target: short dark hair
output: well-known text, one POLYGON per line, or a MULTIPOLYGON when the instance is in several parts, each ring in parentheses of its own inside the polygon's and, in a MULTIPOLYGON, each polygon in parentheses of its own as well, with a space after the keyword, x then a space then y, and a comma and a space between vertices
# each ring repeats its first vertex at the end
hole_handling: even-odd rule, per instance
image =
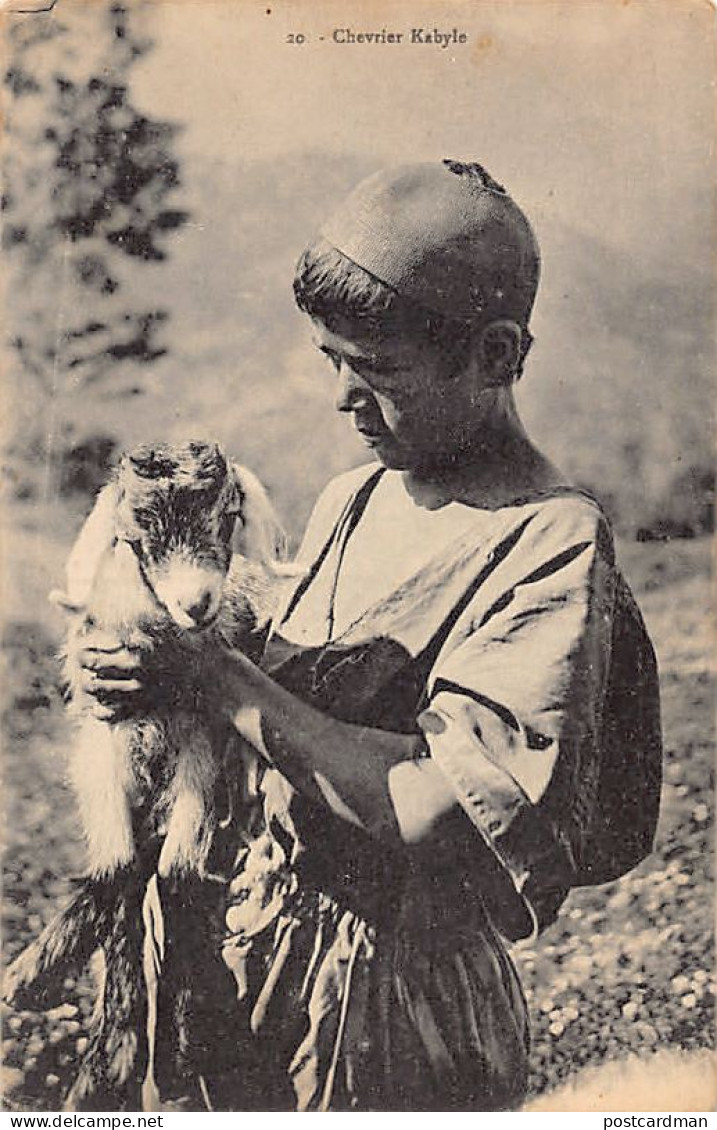
MULTIPOLYGON (((471 345, 476 329, 484 324, 480 321, 447 318, 403 297, 397 291, 350 260, 325 239, 319 237, 308 246, 298 261, 293 285, 296 303, 301 310, 332 329, 339 323, 354 323, 358 329, 423 333, 450 362, 461 367, 468 363, 471 345)), ((525 359, 533 339, 527 327, 522 327, 523 335, 520 359, 514 377, 515 381, 521 376, 525 359)))

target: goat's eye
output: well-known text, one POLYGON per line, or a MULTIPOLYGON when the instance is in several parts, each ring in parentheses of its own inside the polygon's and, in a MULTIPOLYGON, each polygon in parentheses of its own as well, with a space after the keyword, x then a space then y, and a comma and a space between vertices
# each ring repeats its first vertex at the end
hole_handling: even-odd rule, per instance
POLYGON ((135 538, 126 539, 127 543, 138 558, 142 558, 143 554, 143 545, 141 539, 135 538))

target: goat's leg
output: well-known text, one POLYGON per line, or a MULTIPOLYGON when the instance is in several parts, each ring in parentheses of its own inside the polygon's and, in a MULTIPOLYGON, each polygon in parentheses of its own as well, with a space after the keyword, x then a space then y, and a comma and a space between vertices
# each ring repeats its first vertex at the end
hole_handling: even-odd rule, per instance
POLYGON ((192 721, 180 723, 177 739, 179 752, 171 785, 165 802, 169 815, 166 832, 157 867, 165 916, 165 959, 162 978, 158 987, 158 1007, 162 1023, 158 1024, 156 1053, 157 1083, 163 1096, 197 1095, 198 1080, 192 1069, 193 1035, 193 975, 206 959, 197 925, 196 895, 203 885, 198 877, 204 875, 215 828, 215 794, 218 772, 216 758, 207 735, 192 721), (193 957, 187 961, 187 945, 193 957))
POLYGON ((146 1067, 146 998, 142 968, 142 946, 141 885, 133 875, 127 882, 116 903, 112 926, 104 947, 104 976, 93 1019, 89 1045, 65 1104, 66 1110, 140 1109, 140 1086, 146 1067))
POLYGON ((221 942, 224 936, 225 892, 218 884, 191 878, 174 877, 161 883, 165 936, 163 971, 159 988, 156 1060, 158 1085, 163 1098, 183 1098, 203 1109, 200 1079, 223 1073, 227 1069, 238 1070, 240 1059, 239 1023, 235 982, 221 955, 221 942))
POLYGON ((132 728, 130 724, 110 726, 91 717, 84 717, 81 721, 69 765, 69 774, 77 800, 87 844, 90 872, 95 875, 110 875, 130 865, 135 857, 130 798, 136 786, 130 751, 132 728))
POLYGON ((64 976, 80 971, 107 936, 114 912, 118 889, 125 884, 125 872, 133 865, 134 851, 131 817, 128 798, 132 783, 132 771, 125 732, 119 727, 113 729, 91 718, 83 718, 79 728, 69 767, 87 840, 91 874, 70 904, 48 926, 38 939, 26 949, 7 971, 3 994, 6 1000, 28 1007, 46 1008, 57 1002, 53 994, 60 990, 64 976))
POLYGON ((213 836, 215 821, 215 792, 218 773, 217 762, 208 735, 197 727, 196 723, 187 720, 182 723, 178 738, 179 753, 171 786, 166 800, 169 816, 166 833, 159 859, 158 870, 159 877, 190 875, 203 876, 213 836))

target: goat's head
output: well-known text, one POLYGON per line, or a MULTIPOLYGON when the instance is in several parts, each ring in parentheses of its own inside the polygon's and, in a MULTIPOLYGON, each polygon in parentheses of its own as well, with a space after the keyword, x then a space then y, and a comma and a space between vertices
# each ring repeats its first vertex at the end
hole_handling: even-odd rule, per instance
POLYGON ((203 627, 216 616, 225 577, 230 563, 233 532, 243 503, 240 488, 221 451, 214 445, 191 443, 184 446, 161 445, 139 448, 121 460, 117 480, 119 489, 115 535, 130 546, 136 556, 145 581, 176 623, 183 628, 203 627))
POLYGON ((95 590, 98 571, 108 551, 133 554, 145 585, 178 626, 185 628, 206 627, 216 615, 231 557, 237 553, 262 563, 272 572, 283 573, 291 568, 282 564, 286 538, 264 488, 251 471, 228 461, 217 445, 197 442, 184 445, 159 444, 141 447, 123 457, 112 481, 102 490, 70 554, 67 567, 68 591, 51 593, 51 600, 72 614, 84 614, 95 590))
POLYGON ((260 562, 276 573, 283 573, 284 535, 264 488, 248 469, 228 462, 218 446, 195 441, 182 446, 165 444, 141 447, 123 457, 114 479, 103 489, 74 546, 67 565, 68 591, 51 593, 52 600, 73 614, 86 610, 104 554, 116 547, 134 555, 145 585, 180 628, 199 628, 209 625, 217 613, 224 581, 234 552, 260 562))

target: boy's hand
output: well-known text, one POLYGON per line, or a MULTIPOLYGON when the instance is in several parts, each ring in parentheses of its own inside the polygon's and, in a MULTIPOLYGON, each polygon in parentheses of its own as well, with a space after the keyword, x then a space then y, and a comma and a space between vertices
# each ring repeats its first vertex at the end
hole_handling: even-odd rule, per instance
POLYGON ((191 701, 198 710, 204 692, 218 680, 215 667, 219 657, 214 662, 202 646, 176 648, 167 640, 156 646, 149 638, 134 646, 122 646, 102 632, 85 636, 78 654, 83 692, 91 699, 93 716, 102 721, 113 723, 141 715, 153 714, 158 708, 173 708, 180 700, 185 708, 191 701))
POLYGON ((150 653, 147 649, 129 648, 115 645, 110 646, 89 638, 78 654, 82 690, 90 699, 93 716, 102 721, 117 722, 147 711, 150 707, 150 698, 148 682, 150 653))

